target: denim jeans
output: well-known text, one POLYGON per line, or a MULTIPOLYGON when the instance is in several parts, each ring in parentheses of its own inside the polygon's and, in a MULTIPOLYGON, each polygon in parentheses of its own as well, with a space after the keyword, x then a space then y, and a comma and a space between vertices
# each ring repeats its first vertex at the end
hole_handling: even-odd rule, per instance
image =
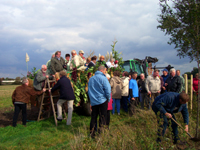
MULTIPOLYGON (((176 144, 179 139, 178 134, 178 127, 176 123, 170 119, 165 116, 164 114, 157 110, 154 107, 152 108, 156 115, 157 115, 158 128, 157 137, 158 135, 157 140, 157 142, 161 142, 161 137, 165 137, 164 136, 167 126, 169 126, 169 120, 171 120, 171 125, 173 136, 174 144, 176 144), (164 122, 161 122, 162 121, 164 122)), ((175 116, 174 115, 173 113, 172 115, 173 119, 176 120, 175 116)))
POLYGON ((112 114, 116 113, 115 112, 115 104, 116 102, 117 113, 120 113, 120 99, 114 99, 113 97, 113 101, 112 108, 113 106, 112 114))
POLYGON ((13 119, 13 127, 16 127, 17 123, 16 125, 18 117, 18 116, 21 110, 22 110, 22 121, 23 125, 26 125, 27 113, 26 115, 27 108, 26 107, 26 103, 24 104, 14 104, 15 107, 13 119))
POLYGON ((122 100, 123 108, 125 112, 128 112, 128 96, 122 96, 122 100))

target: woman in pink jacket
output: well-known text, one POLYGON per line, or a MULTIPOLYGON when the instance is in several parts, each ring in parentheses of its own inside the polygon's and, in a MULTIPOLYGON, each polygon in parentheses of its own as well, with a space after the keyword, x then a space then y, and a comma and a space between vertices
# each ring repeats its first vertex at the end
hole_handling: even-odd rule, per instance
POLYGON ((193 80, 193 91, 196 93, 198 93, 198 72, 197 74, 196 72, 195 77, 193 80))
MULTIPOLYGON (((106 126, 107 124, 109 128, 110 118, 110 112, 113 108, 112 107, 113 100, 112 99, 112 93, 111 96, 109 103, 108 101, 107 115, 106 126)), ((106 74, 107 79, 109 80, 110 79, 110 75, 108 74, 106 74)))

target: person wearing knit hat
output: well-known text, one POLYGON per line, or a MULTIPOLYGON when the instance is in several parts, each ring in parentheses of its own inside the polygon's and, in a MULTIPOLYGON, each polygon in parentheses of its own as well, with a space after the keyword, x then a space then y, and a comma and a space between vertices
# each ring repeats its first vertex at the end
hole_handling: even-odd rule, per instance
POLYGON ((163 83, 161 91, 161 94, 165 93, 166 91, 165 83, 168 77, 169 77, 168 70, 166 68, 161 71, 163 71, 163 75, 161 75, 162 80, 163 78, 163 83))

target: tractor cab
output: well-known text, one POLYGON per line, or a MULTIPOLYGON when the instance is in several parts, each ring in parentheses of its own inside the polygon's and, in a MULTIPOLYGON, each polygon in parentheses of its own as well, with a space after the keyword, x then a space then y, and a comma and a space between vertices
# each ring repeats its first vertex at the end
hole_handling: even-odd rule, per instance
POLYGON ((152 63, 154 63, 158 62, 158 59, 157 58, 153 58, 149 56, 146 56, 144 60, 137 59, 137 58, 131 60, 127 60, 123 62, 125 63, 121 66, 124 68, 124 71, 131 72, 136 72, 138 73, 138 77, 141 73, 143 73, 145 74, 145 78, 146 77, 151 74, 152 74, 153 69, 152 67, 152 63))

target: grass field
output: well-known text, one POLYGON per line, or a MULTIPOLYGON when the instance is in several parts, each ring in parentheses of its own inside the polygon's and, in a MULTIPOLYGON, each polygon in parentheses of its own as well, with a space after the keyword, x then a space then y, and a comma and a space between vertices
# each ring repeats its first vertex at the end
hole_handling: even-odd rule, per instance
POLYGON ((14 106, 12 104, 12 102, 11 97, 14 90, 17 86, 20 86, 18 85, 4 85, 0 86, 0 108, 5 108, 14 106))
MULTIPOLYGON (((70 126, 66 126, 66 122, 64 120, 58 123, 58 127, 55 127, 54 121, 53 117, 43 121, 37 122, 31 122, 27 123, 27 127, 18 124, 16 128, 9 126, 0 129, 0 149, 4 150, 5 149, 57 149, 86 149, 84 150, 93 149, 141 149, 141 150, 145 149, 149 150, 160 149, 161 146, 165 149, 177 149, 177 147, 172 144, 172 136, 169 128, 161 144, 162 145, 157 145, 156 141, 157 124, 156 117, 152 111, 143 110, 139 110, 133 117, 129 117, 126 113, 121 110, 121 116, 115 115, 111 115, 110 129, 105 131, 100 135, 99 135, 94 139, 89 138, 89 131, 90 117, 80 116, 73 112, 72 125, 70 126)), ((11 99, 11 94, 16 86, 0 86, 0 90, 3 94, 0 99, 0 108, 7 108, 12 106, 11 99)), ((188 149, 195 149, 200 148, 200 144, 191 142, 186 134, 179 128, 179 134, 182 141, 189 141, 187 145, 188 149)), ((195 132, 195 123, 193 117, 190 117, 189 131, 193 136, 195 132)), ((176 115, 177 119, 180 123, 183 122, 181 114, 176 115)))

